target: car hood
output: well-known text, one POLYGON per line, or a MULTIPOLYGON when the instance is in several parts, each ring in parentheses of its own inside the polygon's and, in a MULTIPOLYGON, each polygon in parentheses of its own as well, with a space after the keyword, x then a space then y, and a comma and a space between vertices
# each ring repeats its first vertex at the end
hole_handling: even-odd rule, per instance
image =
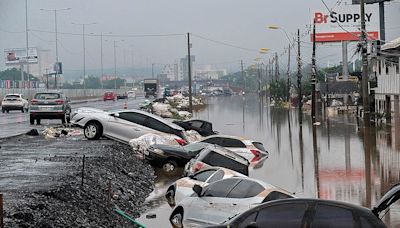
POLYGON ((151 146, 152 148, 156 149, 156 148, 161 150, 165 152, 176 153, 187 153, 181 146, 177 146, 164 144, 155 144, 151 146))
POLYGON ((379 213, 386 209, 391 205, 397 201, 400 197, 400 184, 398 184, 394 186, 379 200, 379 202, 372 208, 372 212, 377 216, 379 215, 379 213))

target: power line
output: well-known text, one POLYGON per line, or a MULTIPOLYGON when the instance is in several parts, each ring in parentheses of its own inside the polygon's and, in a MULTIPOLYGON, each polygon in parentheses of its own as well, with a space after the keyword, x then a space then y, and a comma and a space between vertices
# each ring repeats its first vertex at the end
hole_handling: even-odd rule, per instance
POLYGON ((192 33, 193 36, 198 38, 212 42, 223 45, 239 49, 252 52, 256 52, 259 53, 259 50, 243 47, 242 47, 235 45, 230 44, 226 42, 216 40, 208 38, 195 34, 192 33))

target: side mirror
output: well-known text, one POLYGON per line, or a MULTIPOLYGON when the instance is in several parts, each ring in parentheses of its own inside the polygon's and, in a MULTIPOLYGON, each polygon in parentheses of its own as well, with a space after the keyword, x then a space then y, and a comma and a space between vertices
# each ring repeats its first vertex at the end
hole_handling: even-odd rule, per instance
POLYGON ((113 113, 109 115, 112 116, 115 118, 119 117, 119 113, 113 113))
POLYGON ((258 228, 258 227, 255 221, 251 222, 244 228, 258 228))
POLYGON ((196 196, 200 197, 203 189, 202 188, 200 185, 195 184, 192 189, 193 189, 193 191, 198 195, 196 196))

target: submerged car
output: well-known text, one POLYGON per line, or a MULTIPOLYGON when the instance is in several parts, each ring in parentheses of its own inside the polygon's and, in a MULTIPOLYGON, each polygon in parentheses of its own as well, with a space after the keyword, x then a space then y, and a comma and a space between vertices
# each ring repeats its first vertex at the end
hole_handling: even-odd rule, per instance
POLYGON ((290 199, 267 202, 235 216, 219 225, 209 226, 215 228, 224 228, 228 227, 232 228, 251 227, 255 228, 260 227, 325 227, 340 228, 347 227, 351 228, 355 227, 372 228, 382 228, 386 227, 380 217, 380 213, 384 211, 388 208, 400 198, 400 184, 390 189, 372 209, 348 203, 337 201, 314 199, 290 199))
POLYGON ((208 136, 217 134, 219 132, 217 132, 213 130, 212 123, 208 122, 209 121, 199 120, 195 119, 195 120, 178 121, 174 121, 172 122, 182 127, 186 130, 193 130, 197 131, 200 135, 205 137, 208 136))
POLYGON ((30 102, 29 110, 30 112, 30 124, 34 124, 35 119, 37 124, 40 124, 41 119, 61 119, 62 123, 70 122, 71 107, 69 103, 70 99, 61 92, 57 91, 53 92, 50 91, 46 92, 40 92, 35 94, 33 99, 30 102))
POLYGON ((274 200, 290 198, 294 198, 295 196, 284 190, 267 183, 255 179, 244 177, 233 177, 214 182, 203 188, 199 185, 194 185, 193 190, 195 193, 190 196, 185 198, 175 207, 170 216, 170 221, 173 227, 186 227, 210 225, 220 224, 235 215, 243 212, 262 203, 274 200))
POLYGON ((179 137, 178 143, 182 144, 186 144, 187 140, 184 129, 172 123, 171 123, 160 117, 150 113, 134 109, 126 110, 128 109, 108 112, 102 110, 91 108, 80 108, 73 113, 71 123, 84 129, 84 136, 90 140, 96 140, 103 136, 123 143, 128 144, 131 139, 136 138, 148 133, 162 133, 175 135, 179 137))
POLYGON ((7 94, 3 99, 1 105, 2 113, 8 112, 11 110, 19 110, 22 112, 28 111, 28 107, 29 103, 24 97, 22 94, 7 94))
POLYGON ((241 137, 224 135, 212 135, 207 137, 199 142, 205 142, 211 144, 215 144, 226 148, 239 154, 247 159, 251 162, 256 162, 263 157, 268 156, 268 153, 261 142, 256 141, 247 139, 241 137))
POLYGON ((146 160, 154 164, 162 166, 164 172, 168 174, 172 174, 176 171, 178 166, 183 166, 198 154, 198 153, 211 144, 206 143, 202 143, 198 142, 199 143, 193 143, 183 146, 179 146, 163 144, 156 144, 152 145, 144 152, 144 156, 146 160))
POLYGON ((185 171, 184 171, 186 175, 191 175, 201 170, 215 166, 218 167, 222 167, 230 169, 248 176, 250 162, 248 160, 240 155, 225 148, 217 145, 211 145, 204 149, 194 158, 187 163, 185 167, 185 171))
POLYGON ((228 178, 235 177, 247 177, 242 174, 229 169, 224 168, 220 167, 213 167, 211 168, 205 169, 187 177, 182 178, 176 181, 170 186, 168 188, 165 195, 167 201, 170 206, 175 206, 175 204, 180 202, 184 198, 193 194, 194 193, 192 189, 195 184, 199 185, 203 188, 213 182, 228 178))

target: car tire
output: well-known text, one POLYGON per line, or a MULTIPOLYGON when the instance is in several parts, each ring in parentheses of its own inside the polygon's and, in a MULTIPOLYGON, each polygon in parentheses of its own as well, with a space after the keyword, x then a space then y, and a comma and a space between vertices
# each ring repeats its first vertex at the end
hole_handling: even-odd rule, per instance
POLYGON ((88 123, 87 123, 84 128, 84 136, 89 140, 96 140, 100 138, 102 134, 102 127, 100 123, 93 121, 88 123))
POLYGON ((24 107, 23 108, 22 106, 21 111, 23 114, 25 110, 24 111, 24 107))
POLYGON ((29 110, 28 107, 24 108, 25 113, 26 112, 30 111, 29 110))
POLYGON ((170 189, 168 189, 165 195, 167 202, 171 207, 174 207, 176 203, 175 200, 175 190, 172 186, 170 189))
POLYGON ((5 113, 6 110, 3 108, 2 109, 2 113, 5 113))
POLYGON ((176 212, 172 215, 171 215, 170 219, 171 225, 175 228, 183 228, 183 211, 181 210, 179 210, 176 212))
POLYGON ((178 163, 173 159, 168 159, 164 161, 162 165, 162 168, 165 174, 166 173, 168 175, 172 175, 176 173, 178 168, 178 163))
POLYGON ((66 119, 65 114, 61 119, 62 124, 65 124, 66 123, 66 119))
POLYGON ((41 124, 41 119, 39 118, 36 119, 36 124, 39 125, 41 124))
POLYGON ((34 125, 35 118, 34 120, 34 118, 31 114, 30 116, 30 124, 33 125, 34 125))
POLYGON ((7 109, 6 111, 8 114, 10 110, 7 109))

